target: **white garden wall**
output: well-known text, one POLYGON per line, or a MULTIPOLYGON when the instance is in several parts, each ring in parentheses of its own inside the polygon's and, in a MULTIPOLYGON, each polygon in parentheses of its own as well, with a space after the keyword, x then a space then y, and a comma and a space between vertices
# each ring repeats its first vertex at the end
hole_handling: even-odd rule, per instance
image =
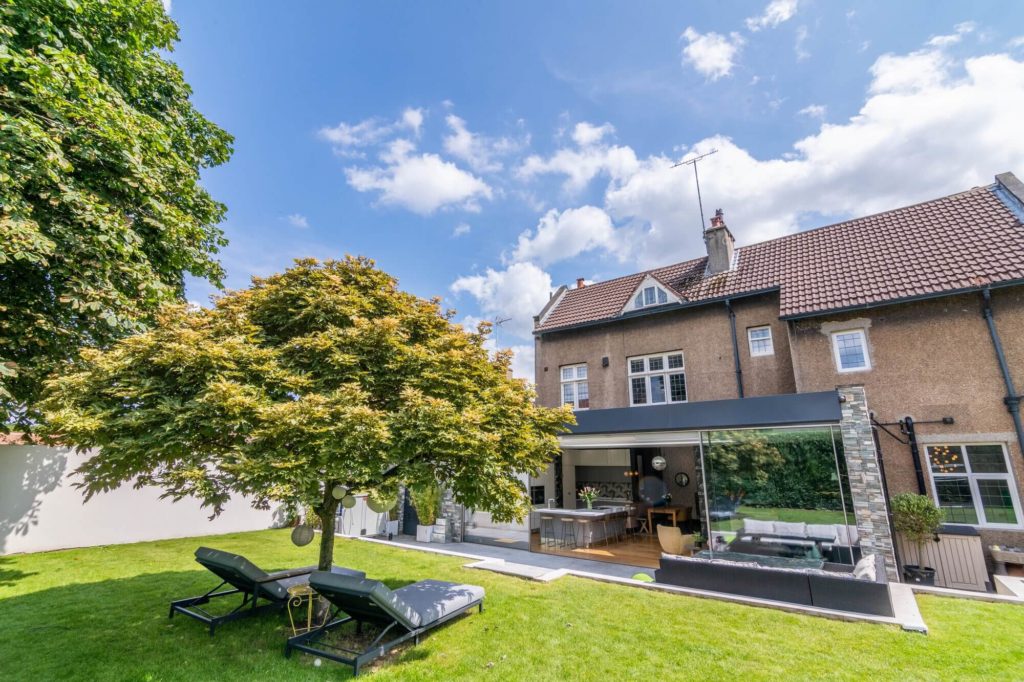
POLYGON ((245 499, 232 500, 218 518, 209 521, 210 512, 191 499, 175 502, 159 499, 160 490, 155 488, 134 489, 129 485, 95 496, 86 504, 82 492, 71 486, 75 479, 71 474, 89 455, 76 453, 70 449, 30 445, 0 445, 0 555, 49 550, 263 529, 282 523, 279 512, 254 510, 245 499))

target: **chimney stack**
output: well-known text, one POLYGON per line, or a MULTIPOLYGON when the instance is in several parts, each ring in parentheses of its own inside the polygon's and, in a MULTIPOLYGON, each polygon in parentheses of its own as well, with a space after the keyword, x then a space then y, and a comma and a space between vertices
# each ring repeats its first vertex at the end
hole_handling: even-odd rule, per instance
POLYGON ((581 289, 585 287, 585 278, 581 277, 576 279, 576 287, 577 289, 581 289))
POLYGON ((723 210, 718 208, 712 218, 710 227, 705 230, 704 235, 708 256, 707 271, 710 276, 732 269, 735 240, 725 223, 723 210))

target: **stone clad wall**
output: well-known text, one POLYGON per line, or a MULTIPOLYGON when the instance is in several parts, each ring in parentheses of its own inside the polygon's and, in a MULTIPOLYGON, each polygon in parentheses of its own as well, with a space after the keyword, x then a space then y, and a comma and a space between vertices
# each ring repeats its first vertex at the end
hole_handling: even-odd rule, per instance
POLYGON ((844 386, 837 389, 845 400, 841 406, 842 417, 840 427, 847 466, 855 516, 863 554, 879 553, 884 558, 887 574, 891 582, 899 580, 893 545, 893 538, 888 519, 888 508, 874 443, 864 386, 844 386))

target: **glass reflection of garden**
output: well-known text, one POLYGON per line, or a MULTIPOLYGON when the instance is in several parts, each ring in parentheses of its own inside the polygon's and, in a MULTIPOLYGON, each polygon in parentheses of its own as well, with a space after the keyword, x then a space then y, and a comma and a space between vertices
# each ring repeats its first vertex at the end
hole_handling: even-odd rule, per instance
POLYGON ((709 526, 712 551, 736 551, 737 544, 743 544, 745 551, 763 551, 766 546, 781 556, 848 561, 850 556, 831 556, 832 545, 855 545, 856 535, 844 455, 838 430, 828 426, 810 428, 760 429, 705 432, 702 436, 703 464, 707 506, 705 521, 709 526))

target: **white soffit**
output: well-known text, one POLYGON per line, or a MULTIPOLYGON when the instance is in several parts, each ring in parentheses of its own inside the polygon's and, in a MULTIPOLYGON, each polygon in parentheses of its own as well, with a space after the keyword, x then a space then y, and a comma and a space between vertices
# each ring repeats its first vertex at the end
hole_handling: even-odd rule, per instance
POLYGON ((571 435, 558 436, 561 449, 618 448, 699 445, 700 441, 700 431, 664 431, 662 432, 646 432, 603 434, 571 435))

